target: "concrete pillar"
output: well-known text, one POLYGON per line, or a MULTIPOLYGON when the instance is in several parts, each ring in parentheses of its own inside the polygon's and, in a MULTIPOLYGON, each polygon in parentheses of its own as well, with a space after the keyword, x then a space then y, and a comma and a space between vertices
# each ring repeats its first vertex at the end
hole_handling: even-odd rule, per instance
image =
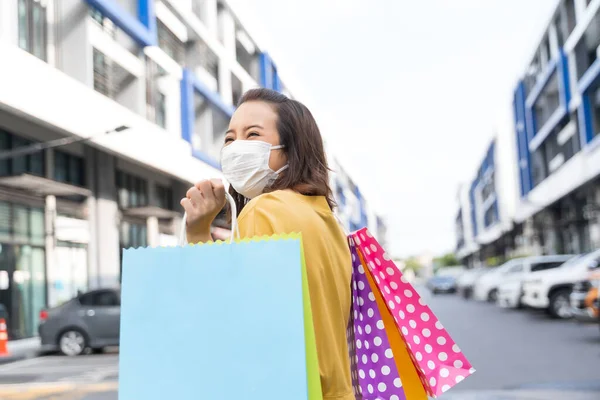
MULTIPOLYGON (((56 207, 56 197, 52 195, 45 197, 45 259, 47 275, 47 282, 51 285, 55 282, 56 260, 56 234, 55 229, 57 212, 56 207)), ((53 292, 50 287, 47 290, 49 294, 53 292)), ((54 299, 50 298, 49 301, 52 306, 54 299)))
POLYGON ((84 156, 86 161, 85 168, 85 177, 88 188, 92 190, 92 194, 86 199, 86 216, 88 221, 90 232, 90 237, 87 250, 88 264, 88 288, 95 289, 99 287, 98 253, 97 246, 98 240, 96 210, 97 205, 96 198, 96 158, 97 150, 86 146, 84 149, 84 156))
POLYGON ((89 6, 84 2, 80 0, 61 0, 55 2, 56 30, 55 42, 58 49, 59 49, 56 60, 56 66, 70 76, 90 87, 93 87, 93 49, 91 45, 87 27, 89 14, 89 6), (77 57, 72 56, 77 53, 77 57))
POLYGON ((120 265, 119 220, 115 176, 115 158, 111 155, 97 151, 93 165, 95 177, 95 213, 90 216, 94 219, 94 228, 95 232, 94 243, 96 256, 97 270, 96 282, 99 287, 111 286, 119 283, 120 265))
POLYGON ((0 44, 6 44, 14 46, 18 46, 18 15, 17 0, 2 0, 0 3, 0 44))
POLYGON ((156 247, 160 245, 159 230, 159 223, 157 217, 152 216, 147 218, 146 222, 147 232, 147 247, 156 247))
POLYGON ((205 24, 207 28, 214 36, 218 36, 218 21, 217 0, 203 0, 201 6, 201 13, 205 24))

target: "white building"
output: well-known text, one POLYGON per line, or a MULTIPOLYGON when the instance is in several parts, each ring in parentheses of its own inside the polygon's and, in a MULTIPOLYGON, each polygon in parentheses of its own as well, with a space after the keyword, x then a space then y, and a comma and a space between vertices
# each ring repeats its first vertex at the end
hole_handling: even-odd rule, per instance
MULTIPOLYGON (((0 153, 31 143, 61 138, 93 138, 86 141, 15 158, 0 160, 0 303, 8 307, 10 338, 34 336, 40 309, 68 300, 76 291, 119 283, 121 247, 174 245, 182 213, 178 202, 192 182, 220 176, 218 160, 224 132, 235 105, 244 91, 261 85, 290 95, 269 55, 255 42, 225 1, 219 0, 0 0, 0 153), (114 133, 115 128, 125 126, 129 129, 114 133)), ((227 225, 223 219, 217 219, 214 235, 223 235, 227 225)))

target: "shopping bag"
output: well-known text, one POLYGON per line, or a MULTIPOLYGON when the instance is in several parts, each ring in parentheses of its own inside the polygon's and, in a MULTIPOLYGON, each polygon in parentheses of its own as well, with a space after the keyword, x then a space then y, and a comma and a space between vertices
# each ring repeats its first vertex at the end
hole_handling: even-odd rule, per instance
MULTIPOLYGON (((352 376, 356 399, 397 400, 406 400, 407 398, 390 343, 382 315, 380 311, 387 312, 385 305, 381 310, 377 305, 375 293, 372 289, 356 248, 349 239, 353 265, 352 276, 352 307, 348 332, 348 339, 351 358, 352 376)), ((392 328, 395 328, 392 321, 392 328)), ((408 363, 412 363, 409 358, 408 363)))
POLYGON ((165 248, 142 248, 125 250, 123 260, 119 396, 121 400, 140 399, 148 400, 169 399, 277 399, 322 400, 310 302, 300 234, 291 234, 242 240, 234 243, 221 243, 165 248))
POLYGON ((423 385, 425 390, 429 396, 436 397, 440 395, 475 372, 471 365, 440 322, 416 291, 405 278, 387 254, 367 229, 364 228, 350 235, 353 242, 358 250, 359 255, 363 261, 377 288, 376 292, 380 293, 389 312, 393 315, 395 324, 408 350, 410 357, 423 385))

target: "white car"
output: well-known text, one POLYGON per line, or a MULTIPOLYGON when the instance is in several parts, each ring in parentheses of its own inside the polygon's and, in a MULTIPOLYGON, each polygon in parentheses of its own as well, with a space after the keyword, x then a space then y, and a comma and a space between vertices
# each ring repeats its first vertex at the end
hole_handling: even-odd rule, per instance
POLYGON ((474 285, 478 278, 488 272, 493 270, 489 268, 475 268, 466 271, 458 277, 457 282, 456 280, 457 291, 460 295, 466 299, 472 297, 474 285))
POLYGON ((526 280, 523 287, 524 292, 523 299, 523 303, 529 307, 539 309, 544 309, 548 311, 550 315, 556 318, 571 318, 573 314, 570 302, 570 295, 573 285, 579 281, 585 280, 590 270, 598 266, 600 262, 600 250, 595 251, 578 257, 558 268, 550 271, 546 271, 526 280))
POLYGON ((574 256, 570 255, 555 255, 551 256, 542 256, 522 258, 518 260, 520 263, 515 264, 501 276, 498 285, 498 294, 497 299, 498 305, 504 308, 521 308, 522 304, 523 288, 523 282, 536 276, 542 272, 553 269, 558 268, 574 256))
POLYGON ((537 262, 550 263, 555 263, 555 267, 563 263, 573 255, 560 255, 558 256, 549 256, 529 257, 513 259, 503 264, 497 268, 479 278, 476 282, 474 288, 474 298, 479 301, 486 301, 495 303, 498 301, 499 285, 509 279, 513 278, 518 279, 522 279, 523 275, 531 270, 531 265, 537 262))
POLYGON ((478 301, 482 301, 497 302, 498 284, 503 274, 516 264, 516 260, 511 260, 498 267, 491 269, 486 273, 480 276, 475 282, 473 289, 473 298, 478 301))

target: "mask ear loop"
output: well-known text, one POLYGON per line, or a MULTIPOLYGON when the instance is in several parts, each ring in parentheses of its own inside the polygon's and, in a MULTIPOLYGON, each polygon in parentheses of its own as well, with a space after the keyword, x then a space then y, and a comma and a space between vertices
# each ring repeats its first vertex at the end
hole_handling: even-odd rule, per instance
MULTIPOLYGON (((237 219, 237 207, 235 201, 231 195, 226 191, 225 195, 228 202, 231 208, 232 218, 232 227, 229 242, 233 244, 235 237, 240 240, 240 234, 237 219)), ((180 246, 184 246, 187 244, 186 233, 186 229, 187 213, 184 213, 180 231, 178 245, 180 246)))

